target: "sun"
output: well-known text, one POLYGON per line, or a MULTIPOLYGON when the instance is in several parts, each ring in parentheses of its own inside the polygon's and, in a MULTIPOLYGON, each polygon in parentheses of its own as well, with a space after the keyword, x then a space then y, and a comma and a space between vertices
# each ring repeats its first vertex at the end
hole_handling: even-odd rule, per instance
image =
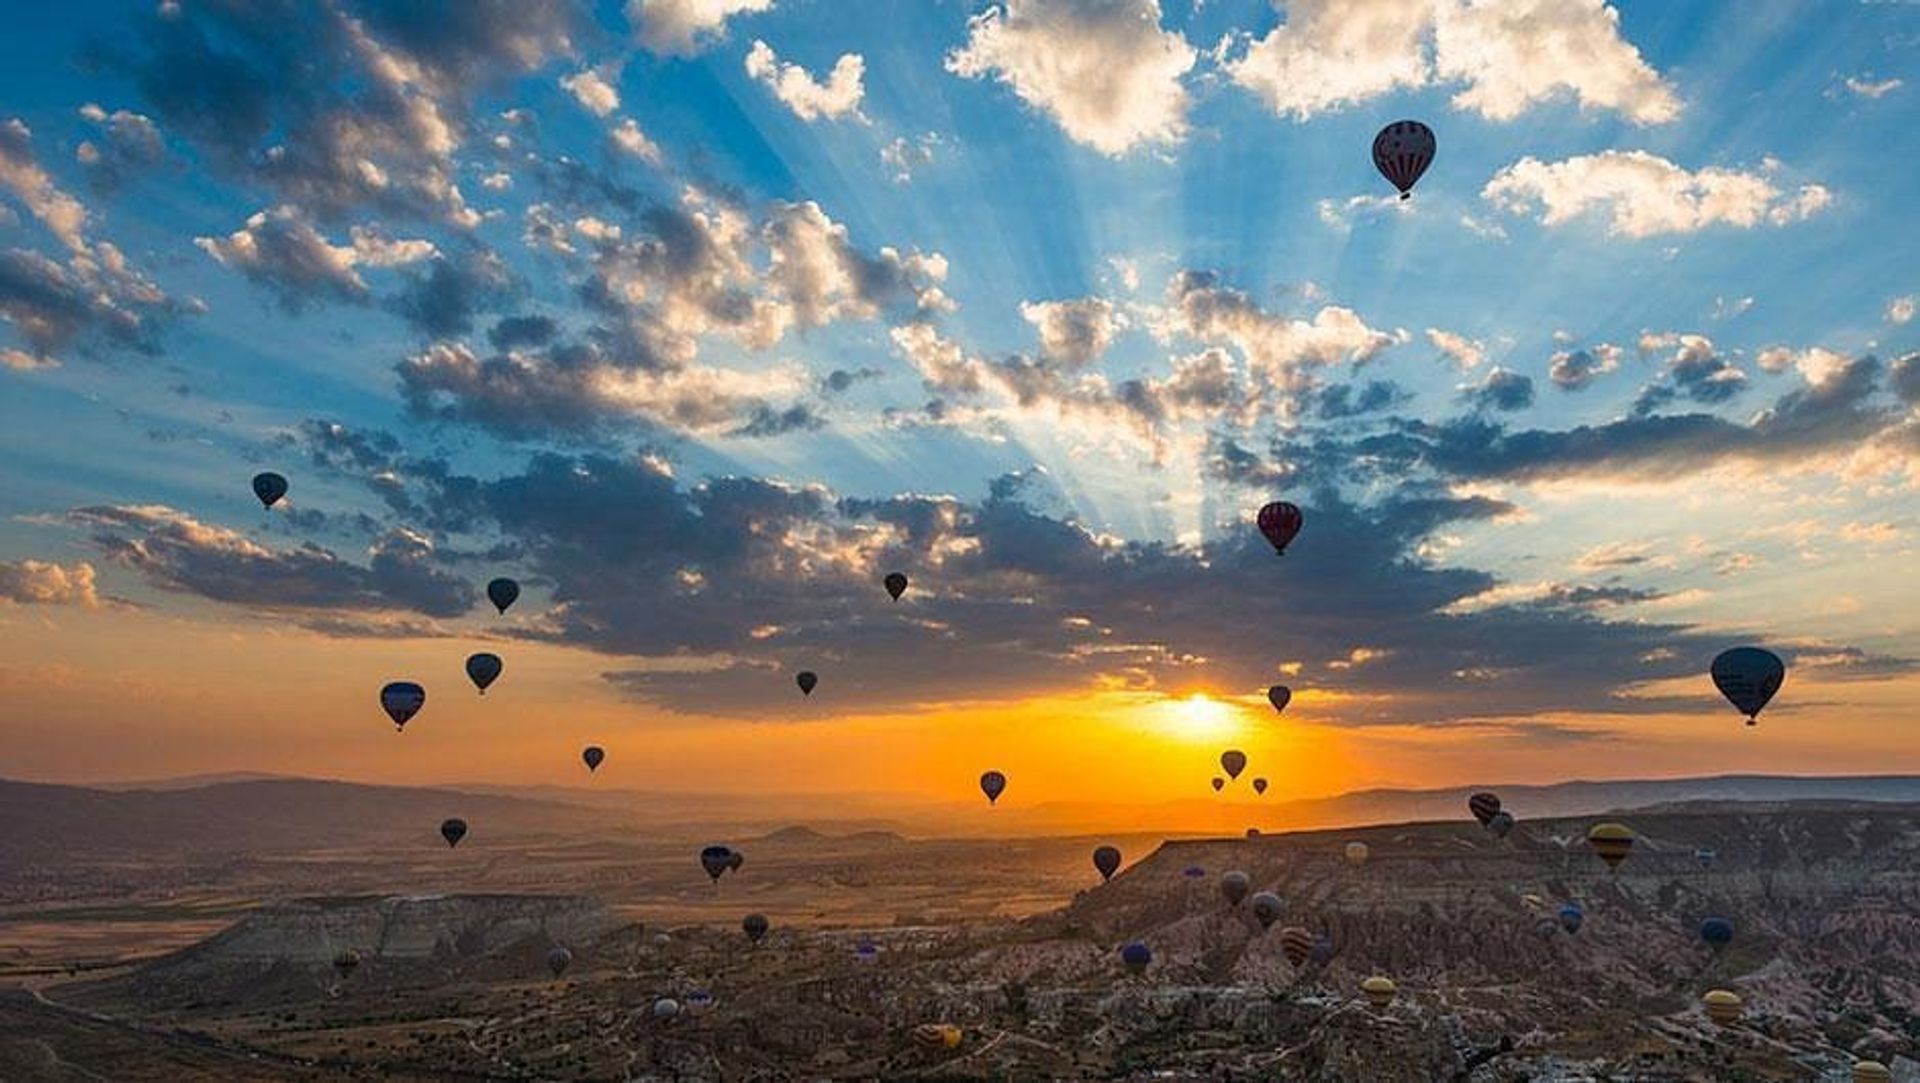
POLYGON ((1184 740, 1200 744, 1232 737, 1237 731, 1237 713, 1232 706, 1201 693, 1197 693, 1181 698, 1164 699, 1157 707, 1163 731, 1184 740))

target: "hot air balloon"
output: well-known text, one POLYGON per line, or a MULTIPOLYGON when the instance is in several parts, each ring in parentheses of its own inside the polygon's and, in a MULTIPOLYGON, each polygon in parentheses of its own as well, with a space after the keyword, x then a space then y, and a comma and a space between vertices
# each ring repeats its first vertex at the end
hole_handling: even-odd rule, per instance
POLYGON ((1535 933, 1544 939, 1552 939, 1561 933, 1561 927, 1558 921, 1551 917, 1543 915, 1535 920, 1535 933))
POLYGON ((1317 965, 1324 965, 1332 959, 1336 952, 1334 943, 1329 935, 1322 933, 1314 935, 1313 942, 1310 952, 1310 960, 1317 965))
POLYGON ((1183 871, 1182 876, 1188 879, 1200 879, 1205 877, 1206 873, 1204 868, 1198 865, 1189 865, 1183 871))
POLYGON ((1104 882, 1109 881, 1120 866, 1122 859, 1121 853, 1116 847, 1109 845, 1103 845, 1098 847, 1093 851, 1092 858, 1094 866, 1101 874, 1104 882))
POLYGON ((810 696, 819 681, 817 675, 811 671, 801 671, 794 676, 796 684, 804 695, 810 696))
POLYGON ((1397 986, 1392 980, 1383 976, 1372 976, 1361 982, 1361 991, 1376 1010, 1383 1010, 1394 1000, 1397 993, 1397 986))
POLYGON ((1263 777, 1256 777, 1252 782, 1252 786, 1256 794, 1264 795, 1269 786, 1268 780, 1263 777))
POLYGON ((990 803, 994 804, 1007 787, 1007 778, 1001 771, 991 770, 981 774, 979 781, 979 787, 990 803))
POLYGON ((1778 656, 1766 650, 1753 647, 1736 647, 1723 652, 1713 659, 1710 669, 1712 681, 1725 698, 1747 717, 1749 726, 1757 723, 1757 716, 1780 688, 1785 676, 1785 665, 1778 656))
POLYGON ((704 847, 700 852, 699 857, 700 864, 713 881, 717 883, 722 874, 729 870, 733 853, 731 847, 716 844, 704 847))
POLYGON ((1268 929, 1285 914, 1287 908, 1284 900, 1279 896, 1271 892, 1259 892, 1252 897, 1251 910, 1263 931, 1268 929))
POLYGON ((251 484, 254 494, 261 502, 264 508, 270 508, 284 497, 289 489, 288 481, 283 475, 273 472, 261 472, 253 476, 251 484))
POLYGON ((1276 684, 1270 687, 1267 694, 1270 703, 1277 713, 1284 712, 1291 699, 1292 694, 1290 688, 1285 685, 1276 684))
POLYGON ((351 948, 345 948, 336 953, 331 964, 342 980, 347 979, 360 964, 361 958, 358 952, 351 948))
POLYGON ((1223 874, 1220 883, 1220 889, 1230 906, 1237 906, 1246 898, 1250 890, 1250 879, 1244 871, 1233 870, 1223 874))
POLYGON ((573 956, 570 950, 561 946, 555 946, 546 954, 546 964, 553 977, 559 978, 571 964, 573 956))
POLYGON ((1520 897, 1523 906, 1530 911, 1538 913, 1544 911, 1546 904, 1546 900, 1538 894, 1528 893, 1520 897))
POLYGON ((519 584, 513 578, 499 577, 491 580, 486 586, 486 593, 490 601, 496 606, 501 615, 516 601, 520 593, 519 584))
POLYGON ((1346 861, 1349 865, 1357 868, 1367 863, 1370 855, 1370 849, 1366 843, 1356 841, 1345 844, 1344 855, 1346 861))
POLYGON ((1284 501, 1275 501, 1267 504, 1260 509, 1257 518, 1258 529, 1273 547, 1278 555, 1284 555, 1288 544, 1297 536, 1303 525, 1302 511, 1294 504, 1284 501))
POLYGON ((688 994, 685 1005, 688 1012, 695 1015, 703 1015, 715 1005, 715 998, 711 993, 704 990, 696 990, 688 994))
POLYGON ((728 867, 729 871, 738 872, 743 867, 744 861, 744 853, 736 849, 732 851, 728 861, 728 867))
POLYGON ((865 963, 877 962, 880 952, 879 947, 870 941, 863 940, 856 945, 854 954, 857 961, 865 963))
POLYGON ((590 773, 596 772, 599 765, 604 761, 605 753, 601 747, 590 745, 585 748, 582 753, 582 760, 589 769, 590 773))
POLYGON ((1696 862, 1704 871, 1710 869, 1717 856, 1715 849, 1702 847, 1695 850, 1693 855, 1696 862))
POLYGON ((1496 794, 1484 791, 1475 793, 1468 799, 1468 807, 1473 816, 1482 827, 1486 827, 1495 815, 1501 811, 1501 800, 1496 794))
POLYGON ((1299 927, 1287 927, 1282 929, 1279 938, 1282 951, 1290 966, 1299 969, 1306 963, 1313 946, 1313 937, 1306 929, 1299 927))
POLYGON ((1228 778, 1237 779, 1246 766, 1247 758, 1245 754, 1238 750, 1227 750, 1220 755, 1219 761, 1228 778))
POLYGON ((653 1018, 657 1021, 662 1022, 670 1021, 680 1014, 681 1008, 678 1002, 671 998, 661 998, 656 1000, 651 1009, 653 1018))
POLYGON ((1710 1020, 1722 1026, 1731 1025, 1739 1020, 1743 1011, 1743 1000, 1739 995, 1729 990, 1715 989, 1705 994, 1702 998, 1704 1009, 1710 1020))
POLYGON ((929 1048, 953 1049, 958 1047, 964 1038, 961 1028, 951 1024, 920 1024, 913 1029, 912 1036, 916 1043, 929 1048))
POLYGON ((1248 839, 1255 839, 1261 837, 1261 831, 1256 827, 1249 827, 1245 829, 1245 837, 1248 839))
POLYGON ((1408 199, 1414 185, 1432 162, 1436 151, 1436 142, 1433 131, 1420 121, 1402 120, 1387 125, 1377 134, 1372 147, 1372 155, 1375 166, 1384 177, 1398 189, 1402 200, 1408 199))
POLYGON ((1857 1062, 1852 1069, 1853 1083, 1893 1083, 1894 1078, 1889 1068, 1880 1062, 1868 1060, 1857 1062))
POLYGON ((492 653, 482 652, 471 655, 467 660, 465 665, 466 673, 482 695, 501 674, 503 667, 501 659, 492 653))
POLYGON ((1214 776, 1211 780, 1211 787, 1216 792, 1222 791, 1226 783, 1226 779, 1219 776, 1214 776))
POLYGON ((742 921, 742 929, 752 943, 757 944, 765 937, 770 928, 769 918, 755 912, 744 917, 742 921))
POLYGON ((397 730, 403 730, 405 724, 423 708, 427 696, 424 687, 411 681, 394 681, 383 686, 379 698, 382 707, 395 724, 397 730))
POLYGON ((1609 822, 1596 825, 1589 832, 1587 838, 1590 849, 1615 871, 1631 852, 1636 834, 1623 824, 1609 822))
POLYGON ((1129 972, 1136 975, 1143 974, 1152 962, 1151 950, 1143 943, 1131 942, 1122 947, 1120 951, 1121 959, 1129 972))
POLYGON ((464 820, 459 818, 450 818, 442 822, 440 832, 450 848, 457 846, 468 832, 468 826, 464 820))
POLYGON ((1508 812, 1503 810, 1494 815, 1485 826, 1487 830, 1497 838, 1504 839, 1509 835, 1515 825, 1514 817, 1508 812))
POLYGON ((1720 917, 1710 917, 1703 920, 1699 928, 1700 938, 1716 953, 1723 951, 1732 941, 1734 934, 1734 925, 1730 920, 1720 917))
POLYGON ((904 593, 908 586, 908 578, 904 573, 894 572, 886 575, 883 581, 883 585, 893 600, 897 601, 904 593))

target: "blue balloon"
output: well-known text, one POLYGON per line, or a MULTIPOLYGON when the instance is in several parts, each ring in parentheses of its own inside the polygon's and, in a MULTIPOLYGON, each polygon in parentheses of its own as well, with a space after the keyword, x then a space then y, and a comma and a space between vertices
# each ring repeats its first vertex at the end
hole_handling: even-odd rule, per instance
POLYGON ((1123 963, 1130 972, 1137 974, 1143 973, 1152 962, 1152 954, 1150 950, 1145 944, 1138 942, 1131 942, 1122 947, 1120 952, 1123 963))
POLYGON ((1730 920, 1719 917, 1709 917, 1701 923, 1699 931, 1700 937, 1716 952, 1723 950, 1732 941, 1734 934, 1734 925, 1730 920))
POLYGON ((1584 921, 1584 911, 1577 903, 1569 902, 1564 904, 1559 908, 1558 915, 1561 927, 1569 934, 1577 933, 1584 921))

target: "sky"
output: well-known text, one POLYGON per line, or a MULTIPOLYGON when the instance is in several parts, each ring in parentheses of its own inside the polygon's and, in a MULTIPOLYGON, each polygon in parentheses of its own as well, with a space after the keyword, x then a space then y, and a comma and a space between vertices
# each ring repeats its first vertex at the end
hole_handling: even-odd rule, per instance
POLYGON ((578 749, 607 747, 596 786, 964 800, 988 767, 1012 777, 1006 801, 1172 801, 1206 793, 1221 749, 1238 747, 1274 798, 1369 787, 1754 772, 1920 771, 1920 578, 1911 574, 1920 514, 1920 226, 1915 226, 1920 7, 1903 3, 1536 0, 711 0, 215 3, 33 5, 0 44, 0 692, 0 776, 79 782, 252 770, 393 782, 587 783, 578 749), (1738 643, 1772 648, 1790 667, 1784 691, 1753 728, 1715 695, 1706 664, 1738 643), (1372 134, 1409 117, 1437 133, 1435 161, 1406 201, 1371 167, 1372 134), (1297 502, 1306 526, 1283 558, 1252 526, 1269 499, 1297 502), (399 734, 377 707, 381 685, 423 683, 427 707, 399 734), (461 666, 483 649, 505 659, 502 679, 481 698, 461 666), (248 479, 266 469, 289 478, 288 498, 262 510, 248 479), (481 593, 496 575, 525 588, 503 615, 481 593), (897 603, 880 586, 891 570, 912 580, 897 603), (1280 716, 1265 701, 1274 682, 1295 692, 1280 716))

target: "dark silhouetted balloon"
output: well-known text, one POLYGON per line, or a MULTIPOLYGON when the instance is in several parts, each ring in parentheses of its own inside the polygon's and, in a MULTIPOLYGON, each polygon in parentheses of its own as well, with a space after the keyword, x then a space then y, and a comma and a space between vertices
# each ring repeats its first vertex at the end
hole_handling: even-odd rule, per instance
POLYGON ((810 695, 818 683, 818 676, 813 671, 800 671, 795 678, 795 682, 804 695, 810 695))
POLYGON ((1485 826, 1488 831, 1496 837, 1503 839, 1510 834, 1515 825, 1515 819, 1509 812, 1502 810, 1494 815, 1485 826))
POLYGON ((1481 826, 1486 827, 1495 815, 1501 811, 1501 799, 1491 792, 1478 792, 1469 797, 1468 804, 1470 812, 1481 826))
POLYGON ((1710 671, 1713 682, 1724 697, 1748 718, 1748 725, 1756 724, 1758 715, 1780 688, 1785 676, 1785 665, 1778 656, 1766 650, 1753 647, 1736 647, 1723 652, 1712 661, 1710 671))
POLYGON ((1251 910, 1263 930, 1270 929, 1272 925, 1284 915, 1287 909, 1285 901, 1279 896, 1271 892, 1258 892, 1252 898, 1251 910))
POLYGON ((1217 792, 1222 791, 1227 781, 1222 777, 1216 776, 1211 779, 1212 789, 1217 792))
POLYGON ((546 964, 551 974, 556 978, 560 977, 570 965, 573 959, 571 951, 565 947, 555 946, 546 954, 546 964))
POLYGON ((1320 965, 1324 965, 1332 959, 1336 953, 1335 943, 1329 935, 1322 933, 1314 935, 1310 956, 1313 962, 1320 965))
POLYGON ((1007 777, 998 770, 991 770, 981 774, 978 785, 991 804, 997 802, 997 798, 1003 793, 1007 786, 1007 777))
POLYGON ((1313 944, 1313 937, 1305 928, 1291 926, 1282 929, 1279 938, 1282 951, 1291 966, 1297 969, 1303 966, 1309 957, 1313 944))
POLYGON ((332 965, 342 980, 347 979, 360 964, 361 960, 360 954, 353 948, 345 948, 335 954, 332 965))
POLYGON ((1411 190, 1430 165, 1436 153, 1436 141, 1433 131, 1420 121, 1403 120, 1390 123, 1377 134, 1372 147, 1373 161, 1379 172, 1397 188, 1403 200, 1409 198, 1411 190))
POLYGON ((1245 768, 1247 763, 1247 756, 1239 750, 1228 750, 1221 754, 1219 761, 1228 778, 1236 780, 1245 768))
POLYGON ((1236 906, 1246 898, 1250 889, 1250 879, 1244 871, 1233 870, 1223 874, 1220 883, 1221 893, 1231 905, 1236 906))
POLYGON ((1120 952, 1121 958, 1128 971, 1137 975, 1144 973, 1152 961, 1152 953, 1145 944, 1138 942, 1131 942, 1122 947, 1120 952))
POLYGON ((761 914, 755 913, 746 915, 742 921, 742 928, 751 942, 757 944, 766 936, 770 928, 769 918, 761 914))
POLYGON ((1110 880, 1121 864, 1122 855, 1119 849, 1110 845, 1102 845, 1094 849, 1092 856, 1093 864, 1102 876, 1104 882, 1110 880))
POLYGON ((503 669, 503 662, 497 655, 485 652, 472 654, 465 662, 466 673, 482 695, 498 679, 503 669))
POLYGON ((1256 777, 1252 782, 1252 786, 1256 793, 1263 795, 1267 790, 1269 786, 1268 780, 1263 777, 1256 777))
POLYGON ((894 572, 886 575, 883 581, 883 585, 893 600, 898 600, 904 593, 908 586, 908 578, 904 573, 894 572))
POLYGON ((425 688, 417 683, 405 681, 387 683, 380 692, 380 704, 399 730, 424 707, 426 696, 425 688))
POLYGON ((520 593, 519 583, 511 578, 499 577, 491 580, 486 587, 486 595, 502 614, 515 603, 520 593))
POLYGON ((699 855, 699 860, 703 868, 715 883, 730 868, 733 852, 729 846, 715 844, 703 848, 699 855))
POLYGON ((1196 865, 1189 865, 1183 871, 1183 877, 1190 879, 1200 879, 1205 877, 1206 873, 1203 867, 1196 865))
POLYGON ((260 472, 252 478, 252 490, 265 508, 270 508, 284 497, 290 489, 286 477, 274 472, 260 472))
POLYGON ((1284 555, 1288 544, 1296 537, 1303 525, 1302 511, 1294 504, 1284 501, 1270 502, 1261 508, 1257 517, 1258 529, 1274 548, 1277 554, 1284 555))
POLYGON ((733 850, 728 862, 728 867, 729 871, 737 872, 744 866, 744 852, 737 850, 733 850))
POLYGON ((450 848, 458 845, 468 832, 468 826, 464 820, 459 818, 449 818, 440 825, 440 832, 450 848))
POLYGON ((1584 911, 1577 903, 1569 902, 1564 904, 1559 908, 1558 915, 1560 926, 1569 934, 1577 933, 1584 923, 1584 911))
POLYGON ((1702 847, 1695 850, 1693 855, 1696 862, 1704 871, 1710 869, 1716 859, 1717 855, 1715 849, 1702 847))
POLYGON ((1731 942, 1734 936, 1734 925, 1730 920, 1720 917, 1710 917, 1702 921, 1699 930, 1700 938, 1716 952, 1724 950, 1731 942))
POLYGON ((1270 687, 1267 694, 1270 703, 1277 713, 1284 712, 1291 699, 1292 695, 1290 688, 1285 685, 1276 684, 1270 687))
POLYGON ((583 761, 591 773, 597 771, 598 766, 605 760, 605 752, 600 746, 587 746, 582 753, 583 761))

